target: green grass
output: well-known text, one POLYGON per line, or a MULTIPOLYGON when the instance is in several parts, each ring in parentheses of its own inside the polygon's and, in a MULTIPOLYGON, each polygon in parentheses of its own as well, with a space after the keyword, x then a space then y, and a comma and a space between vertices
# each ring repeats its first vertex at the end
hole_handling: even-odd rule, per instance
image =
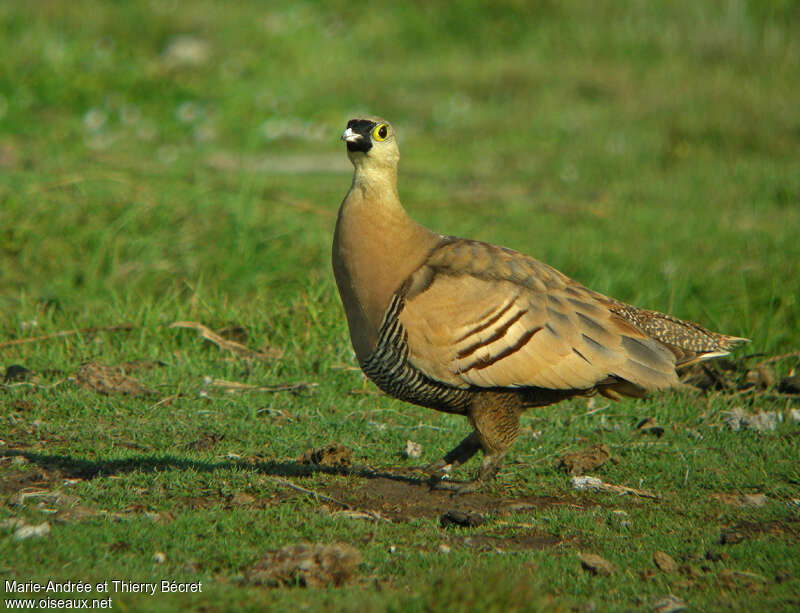
MULTIPOLYGON (((115 609, 425 611, 570 609, 643 610, 673 592, 696 610, 790 610, 800 605, 800 519, 791 501, 800 498, 798 424, 785 420, 772 432, 730 431, 722 415, 733 407, 786 414, 798 401, 772 394, 671 395, 588 408, 582 399, 531 412, 498 480, 488 491, 493 498, 549 497, 535 508, 495 516, 478 528, 440 528, 437 512, 384 523, 345 518, 338 507, 291 490, 277 478, 348 501, 360 511, 373 480, 356 473, 308 472, 295 464, 302 451, 336 440, 353 450, 355 463, 384 473, 436 459, 468 431, 465 421, 371 394, 357 371, 329 265, 335 210, 349 185, 351 170, 338 137, 351 115, 380 113, 395 124, 402 145, 400 194, 415 219, 442 232, 500 243, 540 258, 598 291, 753 340, 741 353, 781 354, 797 350, 800 330, 800 78, 800 14, 794 2, 580 2, 424 3, 80 2, 0 3, 0 365, 23 364, 37 379, 0 386, 0 521, 50 522, 50 535, 17 542, 10 527, 0 528, 0 580, 154 580, 203 581, 202 595, 112 595, 115 609), (242 580, 267 549, 300 542, 350 542, 363 556, 353 581, 339 589, 264 588, 242 580), (659 501, 574 492, 555 458, 603 442, 617 460, 591 473, 608 482, 657 492, 659 501), (154 392, 150 397, 106 396, 76 384, 74 376, 85 361, 116 365, 134 361, 160 362, 130 373, 154 392), (241 328, 245 345, 274 356, 263 361, 238 357, 170 324, 181 319, 241 328), (264 386, 300 382, 318 384, 303 391, 225 393, 212 379, 264 386), (581 571, 578 551, 595 552, 618 566, 610 578, 581 571), (5 341, 126 323, 131 330, 75 334, 10 346, 5 341), (660 439, 641 436, 634 426, 647 415, 667 428, 660 439), (720 495, 766 494, 762 507, 728 505, 720 495), (651 562, 655 549, 672 555, 681 570, 663 574, 651 562), (422 460, 401 460, 396 453, 409 438, 423 444, 422 460), (182 36, 204 46, 194 60, 175 59, 182 36), (513 549, 515 537, 552 536, 556 545, 513 549), (505 553, 468 546, 464 537, 492 536, 505 553), (734 528, 745 536, 741 543, 720 545, 720 533, 734 528), (18 505, 20 492, 69 495, 30 498, 18 505)), ((796 357, 775 363, 778 378, 799 365, 796 357)))

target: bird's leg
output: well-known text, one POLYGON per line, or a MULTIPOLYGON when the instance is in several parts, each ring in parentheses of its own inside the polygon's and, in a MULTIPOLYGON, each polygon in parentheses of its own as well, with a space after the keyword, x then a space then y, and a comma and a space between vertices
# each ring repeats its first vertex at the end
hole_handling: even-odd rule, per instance
MULTIPOLYGON (((444 481, 436 484, 436 488, 454 490, 460 493, 466 493, 479 489, 494 477, 500 468, 504 456, 519 434, 519 416, 524 409, 516 394, 483 393, 474 401, 469 413, 469 419, 476 430, 445 458, 452 455, 469 441, 473 445, 477 442, 485 455, 474 480, 460 484, 444 481)), ((473 450, 467 458, 474 454, 473 450)))
POLYGON ((425 467, 424 470, 431 474, 432 479, 438 480, 448 473, 454 468, 469 460, 477 451, 481 449, 481 443, 477 432, 475 431, 466 437, 453 449, 449 452, 441 459, 425 467))

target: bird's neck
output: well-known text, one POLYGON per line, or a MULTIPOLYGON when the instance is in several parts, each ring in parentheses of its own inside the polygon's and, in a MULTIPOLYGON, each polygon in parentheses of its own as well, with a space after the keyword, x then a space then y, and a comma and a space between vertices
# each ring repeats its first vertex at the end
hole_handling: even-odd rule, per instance
POLYGON ((388 167, 362 163, 356 164, 350 192, 358 191, 366 201, 379 201, 392 208, 399 208, 405 214, 397 193, 397 167, 388 167))
POLYGON ((344 304, 353 343, 358 359, 364 361, 374 350, 383 316, 393 295, 407 278, 422 264, 426 256, 441 237, 413 221, 408 215, 399 200, 396 187, 396 172, 386 176, 357 166, 352 185, 339 210, 333 245, 333 267, 340 294, 344 304))

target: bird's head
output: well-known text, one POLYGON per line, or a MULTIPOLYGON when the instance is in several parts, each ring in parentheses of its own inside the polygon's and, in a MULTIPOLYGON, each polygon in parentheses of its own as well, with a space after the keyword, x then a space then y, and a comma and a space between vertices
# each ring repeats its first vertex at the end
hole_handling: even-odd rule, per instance
POLYGON ((399 159, 399 151, 394 130, 389 123, 382 119, 375 117, 358 117, 348 121, 347 126, 341 137, 346 142, 349 158, 356 168, 363 168, 396 167, 399 159))

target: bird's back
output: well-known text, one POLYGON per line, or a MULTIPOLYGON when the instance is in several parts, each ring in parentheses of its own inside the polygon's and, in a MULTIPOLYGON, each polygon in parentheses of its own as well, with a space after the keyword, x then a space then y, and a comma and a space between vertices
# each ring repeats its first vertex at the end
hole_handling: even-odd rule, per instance
POLYGON ((723 354, 739 339, 711 332, 696 324, 653 311, 628 305, 587 289, 546 264, 515 251, 476 241, 447 237, 430 253, 421 266, 401 285, 384 317, 376 350, 364 364, 367 374, 393 395, 428 407, 432 403, 419 400, 420 391, 434 396, 437 403, 444 397, 458 405, 465 401, 463 394, 488 389, 509 389, 524 394, 528 390, 555 390, 585 393, 597 390, 639 395, 646 390, 678 386, 676 367, 723 354))

